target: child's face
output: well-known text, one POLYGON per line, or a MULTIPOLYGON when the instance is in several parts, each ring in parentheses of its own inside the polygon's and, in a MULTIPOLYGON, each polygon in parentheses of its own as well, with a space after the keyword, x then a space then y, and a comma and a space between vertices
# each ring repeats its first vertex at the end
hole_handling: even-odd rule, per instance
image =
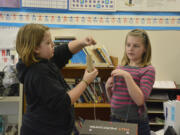
POLYGON ((47 31, 47 33, 46 31, 42 41, 41 42, 41 43, 39 47, 35 49, 35 51, 39 58, 49 59, 53 57, 54 53, 54 43, 52 42, 51 35, 49 31, 47 31))
POLYGON ((142 57, 144 53, 146 50, 142 40, 142 38, 133 36, 129 36, 127 37, 126 48, 126 53, 131 63, 132 62, 140 62, 142 59, 142 57))

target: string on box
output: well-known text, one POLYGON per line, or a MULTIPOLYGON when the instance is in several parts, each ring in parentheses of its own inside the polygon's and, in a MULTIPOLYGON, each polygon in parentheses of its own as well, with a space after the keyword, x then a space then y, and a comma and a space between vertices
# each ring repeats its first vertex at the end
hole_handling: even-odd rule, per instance
MULTIPOLYGON (((95 100, 93 104, 93 108, 94 114, 93 112, 94 116, 94 120, 96 121, 96 101, 95 100)), ((97 78, 93 81, 93 88, 94 86, 93 93, 95 96, 95 87, 96 89, 95 85, 95 81, 97 78)))

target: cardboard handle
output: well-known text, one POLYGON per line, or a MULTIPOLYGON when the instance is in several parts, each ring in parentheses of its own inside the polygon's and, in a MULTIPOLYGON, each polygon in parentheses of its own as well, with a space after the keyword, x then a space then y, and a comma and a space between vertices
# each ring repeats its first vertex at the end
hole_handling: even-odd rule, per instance
POLYGON ((87 55, 86 57, 87 65, 87 70, 88 72, 92 72, 94 68, 92 57, 91 55, 87 55))

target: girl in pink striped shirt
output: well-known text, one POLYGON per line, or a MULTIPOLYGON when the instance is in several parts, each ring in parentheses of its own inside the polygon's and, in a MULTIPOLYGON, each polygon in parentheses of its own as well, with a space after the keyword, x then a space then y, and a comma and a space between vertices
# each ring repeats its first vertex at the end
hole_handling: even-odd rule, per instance
POLYGON ((138 123, 138 135, 150 135, 150 130, 149 123, 145 101, 147 100, 151 92, 155 79, 155 70, 151 63, 151 44, 148 35, 144 30, 138 29, 134 29, 127 34, 125 42, 125 52, 123 58, 121 62, 121 66, 119 66, 114 70, 112 72, 106 83, 106 90, 109 98, 111 102, 111 117, 112 121, 126 122, 133 123, 138 123))

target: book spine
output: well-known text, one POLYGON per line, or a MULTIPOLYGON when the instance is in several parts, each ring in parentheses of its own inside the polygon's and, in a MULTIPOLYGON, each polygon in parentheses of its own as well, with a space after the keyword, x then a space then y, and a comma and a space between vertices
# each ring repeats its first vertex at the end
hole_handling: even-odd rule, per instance
POLYGON ((95 103, 98 103, 98 96, 95 89, 94 90, 93 84, 91 84, 89 85, 91 90, 95 97, 95 103))
POLYGON ((95 50, 99 57, 103 63, 107 63, 107 61, 106 60, 98 49, 97 47, 95 50))
POLYGON ((92 91, 91 90, 91 89, 88 85, 87 90, 92 99, 93 103, 96 103, 96 98, 92 91))
POLYGON ((111 66, 112 65, 112 61, 111 61, 110 57, 105 48, 102 47, 101 49, 104 54, 105 58, 108 62, 111 66))

